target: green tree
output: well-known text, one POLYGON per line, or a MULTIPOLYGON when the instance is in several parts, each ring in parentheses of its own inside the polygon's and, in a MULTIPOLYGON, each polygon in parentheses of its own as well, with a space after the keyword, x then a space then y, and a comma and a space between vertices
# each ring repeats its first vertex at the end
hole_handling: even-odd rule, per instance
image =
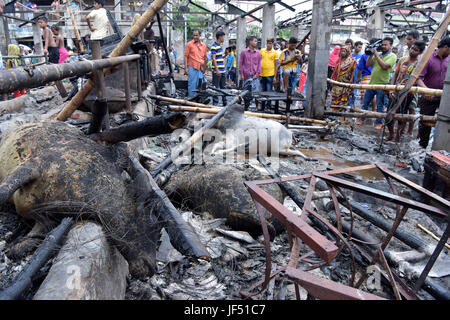
POLYGON ((247 28, 247 36, 256 36, 257 38, 261 38, 262 36, 262 27, 261 27, 257 25, 252 25, 247 28))
MULTIPOLYGON (((291 34, 290 29, 286 28, 284 29, 278 29, 277 32, 277 36, 283 38, 283 39, 287 39, 290 38, 291 34)), ((278 15, 275 20, 275 25, 278 25, 280 18, 278 15)))
MULTIPOLYGON (((181 30, 184 32, 185 25, 184 22, 184 16, 185 16, 187 32, 187 37, 186 42, 193 38, 193 30, 197 29, 202 30, 206 30, 208 26, 208 22, 211 17, 209 14, 198 14, 192 15, 194 14, 184 13, 179 11, 179 7, 174 7, 172 11, 177 13, 172 13, 172 17, 174 20, 173 30, 181 30), (180 21, 178 23, 175 21, 180 21)), ((201 6, 205 7, 206 3, 203 1, 192 1, 201 6)), ((201 9, 197 9, 192 5, 188 7, 194 11, 201 11, 201 9)))

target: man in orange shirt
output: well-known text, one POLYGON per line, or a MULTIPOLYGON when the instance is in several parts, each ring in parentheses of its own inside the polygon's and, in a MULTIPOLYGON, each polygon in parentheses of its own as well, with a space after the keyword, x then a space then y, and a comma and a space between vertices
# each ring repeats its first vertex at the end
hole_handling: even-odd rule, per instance
POLYGON ((200 41, 200 31, 197 29, 193 31, 193 40, 187 43, 184 54, 185 58, 184 60, 185 64, 185 75, 188 75, 188 96, 190 97, 195 95, 194 90, 197 88, 199 80, 205 81, 203 71, 206 70, 207 56, 207 48, 205 44, 200 41))

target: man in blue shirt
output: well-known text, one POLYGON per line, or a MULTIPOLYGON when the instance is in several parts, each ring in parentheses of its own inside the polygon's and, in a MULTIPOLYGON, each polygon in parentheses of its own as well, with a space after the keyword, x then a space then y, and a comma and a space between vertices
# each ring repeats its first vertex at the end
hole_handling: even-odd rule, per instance
MULTIPOLYGON (((360 58, 358 63, 357 66, 356 79, 355 83, 365 84, 369 84, 371 77, 372 70, 372 66, 367 66, 366 64, 367 60, 369 57, 368 55, 364 53, 360 58)), ((365 93, 364 89, 360 90, 361 96, 361 102, 363 101, 365 93)), ((371 109, 375 109, 374 101, 372 101, 372 104, 373 108, 371 109)), ((358 121, 361 122, 362 124, 362 121, 358 121)))
MULTIPOLYGON (((354 83, 357 83, 358 77, 358 70, 359 72, 358 65, 359 61, 362 56, 361 52, 362 48, 362 44, 363 45, 361 41, 356 41, 354 45, 354 51, 352 55, 352 56, 356 61, 357 64, 356 67, 354 78, 354 83)), ((355 100, 356 96, 356 90, 353 90, 353 91, 348 104, 350 107, 354 107, 355 100)))

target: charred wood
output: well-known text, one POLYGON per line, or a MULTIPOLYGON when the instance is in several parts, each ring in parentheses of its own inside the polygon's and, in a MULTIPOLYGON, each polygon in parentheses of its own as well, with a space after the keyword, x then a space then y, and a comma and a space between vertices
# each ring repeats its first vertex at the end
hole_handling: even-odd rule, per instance
POLYGON ((181 127, 185 121, 185 116, 180 113, 172 113, 170 114, 149 118, 141 121, 125 124, 116 128, 104 131, 100 133, 95 133, 90 136, 94 141, 103 141, 113 143, 124 141, 128 141, 145 136, 157 136, 157 135, 170 133, 174 130, 181 127))
POLYGON ((32 278, 56 251, 60 244, 64 236, 71 226, 73 222, 73 218, 64 218, 59 226, 54 229, 50 232, 34 254, 29 263, 11 286, 0 292, 0 300, 14 300, 19 298, 22 294, 32 283, 32 278))
POLYGON ((203 259, 210 259, 210 256, 204 245, 203 245, 192 227, 185 221, 177 210, 170 201, 165 193, 160 189, 147 170, 146 171, 137 160, 130 156, 133 177, 137 184, 137 188, 140 190, 137 202, 143 205, 147 204, 153 206, 153 212, 157 213, 158 219, 163 225, 169 235, 171 244, 181 253, 185 255, 203 259))

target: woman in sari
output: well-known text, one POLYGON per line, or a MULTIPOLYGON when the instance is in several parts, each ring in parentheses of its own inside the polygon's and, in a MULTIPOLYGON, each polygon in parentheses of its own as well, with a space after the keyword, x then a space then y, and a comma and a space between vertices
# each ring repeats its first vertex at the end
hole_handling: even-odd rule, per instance
MULTIPOLYGON (((333 73, 331 79, 336 81, 341 82, 352 84, 353 82, 354 74, 356 66, 356 60, 352 57, 348 48, 341 45, 340 56, 333 73)), ((349 100, 349 96, 352 90, 351 88, 342 87, 342 86, 333 85, 331 93, 332 94, 331 107, 331 111, 338 111, 342 108, 345 108, 347 105, 349 100)))
MULTIPOLYGON (((17 58, 9 58, 7 61, 6 65, 7 69, 17 68, 18 67, 22 65, 21 59, 17 58)), ((19 56, 21 55, 21 51, 19 46, 15 44, 9 44, 8 47, 8 56, 19 56)), ((15 98, 16 98, 24 94, 25 94, 25 89, 21 89, 23 90, 18 90, 13 92, 14 99, 15 98)))

